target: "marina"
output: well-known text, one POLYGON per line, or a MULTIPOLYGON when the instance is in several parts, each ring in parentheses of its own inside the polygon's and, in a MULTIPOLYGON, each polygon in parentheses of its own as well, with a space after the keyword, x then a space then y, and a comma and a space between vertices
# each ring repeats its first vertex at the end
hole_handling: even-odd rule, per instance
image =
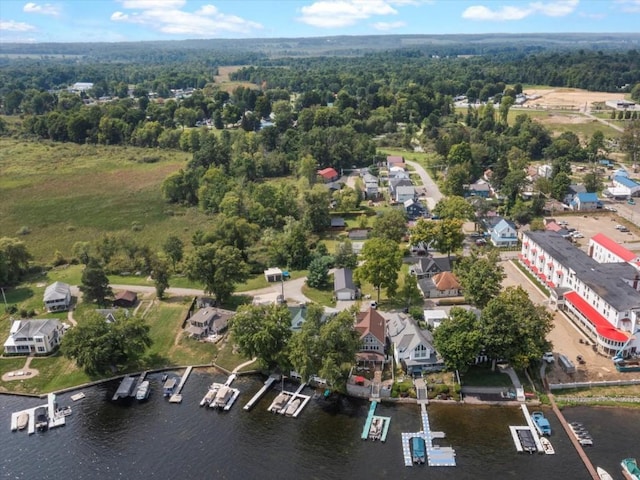
POLYGON ((379 440, 382 442, 386 441, 388 431, 391 419, 390 417, 376 416, 375 412, 377 405, 377 401, 372 401, 370 406, 369 411, 362 433, 361 438, 364 440, 370 439, 371 440, 379 440))
POLYGON ((58 409, 56 401, 56 395, 51 393, 47 398, 47 404, 42 405, 12 413, 10 427, 12 431, 24 430, 26 428, 30 435, 37 431, 43 431, 65 425, 66 423, 65 417, 71 414, 70 406, 63 409, 58 409))
POLYGON ((265 382, 263 386, 247 403, 243 408, 245 411, 249 411, 267 392, 275 383, 280 380, 280 376, 276 374, 272 374, 265 382))
POLYGON ((423 431, 412 433, 402 433, 402 445, 404 461, 405 466, 411 466, 414 464, 410 444, 412 438, 417 437, 424 439, 426 447, 426 458, 429 466, 456 466, 455 456, 456 454, 454 449, 450 447, 442 447, 438 445, 434 445, 433 440, 445 438, 444 432, 431 431, 429 421, 427 410, 425 403, 421 403, 421 418, 423 427, 423 431))

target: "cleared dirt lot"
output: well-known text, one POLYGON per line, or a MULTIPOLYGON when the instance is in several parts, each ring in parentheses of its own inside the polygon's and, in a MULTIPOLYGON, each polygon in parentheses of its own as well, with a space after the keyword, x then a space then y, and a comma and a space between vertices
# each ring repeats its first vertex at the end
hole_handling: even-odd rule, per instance
MULTIPOLYGON (((579 342, 588 340, 563 312, 554 312, 554 326, 548 337, 552 343, 554 352, 566 355, 576 365, 577 371, 574 375, 567 375, 558 367, 556 362, 547 369, 547 375, 550 382, 594 381, 638 378, 638 374, 631 373, 623 374, 617 372, 610 358, 595 353, 588 344, 579 342), (579 354, 584 358, 585 364, 581 365, 575 360, 579 354)), ((603 233, 616 241, 624 244, 628 248, 635 251, 640 246, 637 230, 627 233, 622 233, 615 229, 615 225, 623 222, 616 214, 597 214, 583 215, 566 215, 554 217, 558 220, 566 220, 570 226, 577 229, 584 234, 585 238, 578 240, 577 246, 586 251, 589 238, 598 233, 603 233)), ((510 261, 502 261, 506 276, 503 282, 504 287, 520 285, 527 292, 533 303, 548 306, 546 292, 541 291, 510 261)))
POLYGON ((594 102, 598 103, 610 100, 618 100, 623 98, 624 94, 609 93, 603 92, 592 92, 579 89, 561 88, 542 89, 526 89, 522 92, 530 96, 539 95, 540 98, 527 101, 525 105, 531 107, 557 109, 577 109, 584 110, 586 105, 589 109, 594 102))

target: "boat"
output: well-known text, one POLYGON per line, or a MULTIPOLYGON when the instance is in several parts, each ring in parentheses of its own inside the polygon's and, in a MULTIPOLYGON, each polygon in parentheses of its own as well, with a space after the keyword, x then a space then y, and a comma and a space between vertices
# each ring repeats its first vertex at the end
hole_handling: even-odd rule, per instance
POLYGON ((272 404, 270 408, 271 413, 272 412, 277 412, 283 408, 287 401, 289 397, 290 396, 286 393, 282 392, 276 398, 272 404))
POLYGON ((534 439, 534 434, 533 430, 528 427, 526 428, 521 428, 517 429, 517 435, 520 441, 523 451, 527 452, 531 454, 537 451, 537 447, 536 443, 534 439))
POLYGON ((293 399, 291 402, 284 413, 288 416, 292 416, 297 410, 300 405, 302 399, 298 398, 293 399))
POLYGON ((150 392, 150 382, 146 380, 141 383, 137 389, 136 394, 136 398, 139 402, 140 401, 146 400, 149 396, 150 392))
POLYGON ((29 415, 27 412, 23 412, 18 415, 17 422, 17 428, 18 430, 22 430, 27 426, 29 419, 29 415))
POLYGON ((601 467, 597 467, 596 471, 600 479, 601 480, 613 480, 613 477, 605 470, 601 467))
POLYGON ((640 360, 636 359, 630 360, 621 360, 615 363, 615 367, 618 372, 640 372, 640 360))
POLYGON ((224 408, 226 404, 233 395, 233 391, 230 387, 222 386, 218 391, 214 399, 211 403, 210 406, 214 408, 224 408))
POLYGON ((623 474, 627 480, 640 480, 640 469, 635 458, 626 458, 621 461, 622 471, 623 474))
POLYGON ((426 459, 425 450, 425 442, 423 438, 419 437, 413 437, 411 445, 412 447, 412 458, 414 463, 419 464, 424 464, 426 459))
POLYGON ((535 411, 530 414, 536 428, 540 435, 544 435, 551 436, 551 429, 549 421, 545 418, 544 414, 540 411, 535 411))
POLYGON ((48 429, 48 422, 47 407, 39 407, 34 410, 35 420, 35 428, 39 431, 44 431, 48 429))
POLYGON ((55 412, 55 416, 59 417, 60 416, 68 416, 72 414, 72 408, 69 406, 62 408, 58 408, 55 412))
POLYGON ((590 434, 582 424, 578 422, 573 422, 569 424, 571 431, 578 442, 583 446, 593 446, 593 440, 590 434))
POLYGON ((551 443, 548 438, 544 437, 540 437, 540 442, 542 446, 544 453, 548 455, 552 455, 556 453, 551 443))
POLYGON ((219 388, 219 384, 212 384, 200 403, 200 406, 210 405, 211 403, 214 399, 216 395, 219 388))
POLYGON ((383 425, 384 427, 384 422, 382 418, 374 418, 371 424, 368 437, 372 440, 380 440, 382 432, 383 425))
POLYGON ((169 378, 164 382, 163 389, 163 394, 165 397, 169 397, 174 394, 173 393, 177 385, 177 381, 176 378, 169 378))

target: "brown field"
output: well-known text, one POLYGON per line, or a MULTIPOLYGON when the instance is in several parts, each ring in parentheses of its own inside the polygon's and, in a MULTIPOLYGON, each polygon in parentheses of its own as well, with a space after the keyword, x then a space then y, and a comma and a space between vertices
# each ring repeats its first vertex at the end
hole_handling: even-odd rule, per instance
POLYGON ((230 93, 238 87, 242 86, 246 88, 251 88, 255 89, 259 88, 254 84, 249 82, 238 82, 230 80, 229 75, 246 66, 244 65, 238 65, 234 66, 220 66, 218 69, 218 75, 214 76, 214 82, 218 85, 224 90, 230 93))
POLYGON ((525 104, 532 108, 579 110, 584 111, 585 107, 591 108, 593 103, 602 103, 609 100, 615 100, 624 98, 624 94, 600 92, 593 92, 579 89, 565 88, 533 88, 531 89, 525 89, 524 93, 528 95, 540 95, 541 98, 529 101, 525 104))

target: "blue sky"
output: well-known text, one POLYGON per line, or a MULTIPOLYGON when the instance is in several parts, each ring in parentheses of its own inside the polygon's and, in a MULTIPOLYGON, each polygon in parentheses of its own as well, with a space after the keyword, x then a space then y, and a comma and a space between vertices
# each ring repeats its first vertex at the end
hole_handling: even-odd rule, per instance
POLYGON ((0 0, 0 42, 73 42, 165 40, 195 38, 218 38, 299 37, 343 35, 399 34, 593 32, 640 32, 640 0, 371 0, 52 0, 28 2, 13 0, 0 0))

